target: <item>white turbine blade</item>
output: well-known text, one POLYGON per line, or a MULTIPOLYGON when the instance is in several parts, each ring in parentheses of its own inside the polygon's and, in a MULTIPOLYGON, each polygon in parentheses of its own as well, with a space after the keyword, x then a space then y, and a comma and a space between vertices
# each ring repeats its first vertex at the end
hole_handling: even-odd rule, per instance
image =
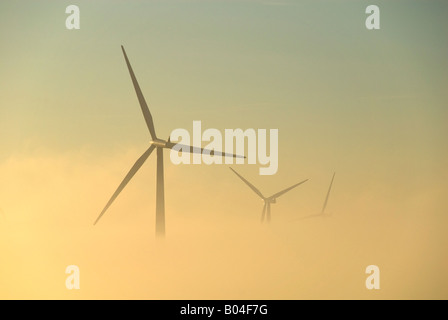
POLYGON ((168 141, 166 145, 167 148, 172 149, 175 151, 185 151, 191 153, 195 153, 202 154, 204 151, 211 155, 226 157, 243 158, 247 158, 244 156, 237 155, 235 154, 225 153, 218 151, 195 147, 187 145, 179 144, 168 141))
POLYGON ((151 153, 155 148, 152 144, 145 152, 136 162, 125 177, 104 208, 96 220, 94 224, 95 225, 100 219, 113 202, 128 183, 144 163, 150 155, 151 153))
POLYGON ((300 182, 290 187, 275 194, 268 198, 270 199, 274 199, 280 196, 294 188, 306 182, 307 181, 309 180, 307 179, 305 180, 300 182))
POLYGON ((148 128, 150 132, 151 136, 153 140, 157 138, 156 135, 153 120, 150 112, 144 97, 141 90, 134 73, 127 56, 125 50, 123 46, 121 46, 126 62, 132 81, 139 101, 140 106, 146 122, 148 128))
POLYGON ((335 173, 334 173, 328 190, 325 200, 321 213, 323 214, 327 205, 327 204, 329 197, 333 182, 334 181, 335 173))
POLYGON ((230 168, 234 173, 254 191, 257 195, 263 199, 265 199, 265 198, 259 190, 248 181, 235 171, 234 169, 230 168))

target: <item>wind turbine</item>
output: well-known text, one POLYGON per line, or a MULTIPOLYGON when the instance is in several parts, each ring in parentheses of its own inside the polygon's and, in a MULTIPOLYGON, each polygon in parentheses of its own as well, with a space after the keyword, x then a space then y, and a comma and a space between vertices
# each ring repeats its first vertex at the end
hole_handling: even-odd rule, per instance
POLYGON ((331 180, 329 188, 327 192, 325 200, 323 206, 321 213, 309 215, 301 218, 298 220, 302 220, 310 218, 321 217, 327 217, 331 215, 325 212, 325 211, 328 201, 330 193, 334 179, 335 175, 335 171, 334 173, 331 180))
POLYGON ((262 211, 261 222, 263 222, 265 218, 265 213, 266 215, 267 221, 270 222, 271 216, 270 217, 271 209, 271 204, 276 203, 276 198, 277 198, 294 188, 308 181, 308 179, 307 179, 296 184, 277 193, 269 197, 265 197, 258 189, 243 177, 234 170, 235 169, 230 168, 233 172, 257 194, 264 202, 264 206, 262 211))
POLYGON ((95 226, 97 223, 132 178, 156 148, 157 154, 157 173, 156 204, 156 236, 165 236, 165 208, 164 185, 163 150, 164 149, 173 149, 176 151, 186 151, 192 153, 202 153, 202 151, 208 151, 211 155, 226 156, 231 156, 237 158, 246 158, 232 154, 218 152, 213 150, 178 144, 171 142, 169 137, 167 141, 158 138, 156 134, 153 119, 132 68, 128 59, 127 55, 123 46, 121 46, 122 50, 139 103, 151 137, 150 146, 140 157, 135 163, 127 174, 110 199, 94 223, 95 226))

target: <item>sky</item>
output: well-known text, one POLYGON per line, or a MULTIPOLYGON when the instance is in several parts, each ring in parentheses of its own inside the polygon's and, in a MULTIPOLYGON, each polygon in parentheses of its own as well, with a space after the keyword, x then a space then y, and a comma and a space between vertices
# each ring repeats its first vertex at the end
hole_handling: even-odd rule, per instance
POLYGON ((121 1, 5 1, 0 2, 0 247, 0 299, 448 299, 448 293, 447 178, 448 62, 447 13, 448 5, 445 1, 374 1, 380 9, 380 30, 366 30, 366 8, 371 1, 289 1, 237 0, 121 1), (231 166, 268 196, 303 180, 310 180, 279 198, 272 206, 272 223, 260 223, 263 202, 224 165, 173 165, 165 151, 166 240, 155 239, 155 155, 151 156, 95 227, 93 222, 134 162, 148 148, 150 138, 119 46, 124 46, 153 116, 157 134, 165 140, 176 127, 192 131, 193 120, 201 120, 203 129, 279 129, 279 172, 270 176, 259 175, 259 164, 236 164, 231 166), (80 30, 65 29, 65 8, 72 3, 80 7, 80 30), (381 272, 381 290, 366 290, 366 266, 377 265, 381 272), (298 220, 303 216, 320 212, 333 172, 337 173, 326 209, 332 217, 298 220), (67 265, 79 265, 81 290, 66 290, 67 265))

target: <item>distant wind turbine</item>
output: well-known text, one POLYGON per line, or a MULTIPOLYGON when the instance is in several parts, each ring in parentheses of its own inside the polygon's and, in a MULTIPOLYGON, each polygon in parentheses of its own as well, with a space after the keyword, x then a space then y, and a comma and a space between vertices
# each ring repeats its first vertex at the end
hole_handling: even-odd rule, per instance
POLYGON ((334 173, 331 180, 326 196, 321 213, 309 215, 301 218, 298 220, 302 220, 310 218, 321 217, 329 216, 332 215, 325 212, 325 211, 328 201, 333 182, 334 181, 335 173, 334 173))
POLYGON ((204 151, 208 151, 211 155, 224 156, 229 156, 237 158, 245 158, 245 157, 196 147, 172 143, 169 137, 167 141, 159 139, 156 134, 151 114, 131 66, 123 46, 121 46, 123 53, 138 99, 141 109, 152 139, 149 147, 140 157, 135 163, 116 190, 98 217, 94 223, 94 226, 98 222, 117 197, 155 149, 157 149, 157 178, 156 201, 156 236, 165 236, 165 210, 164 187, 163 150, 164 149, 174 149, 176 151, 186 151, 192 153, 201 153, 204 151))
POLYGON ((233 172, 257 194, 264 202, 264 206, 262 211, 261 222, 263 222, 265 218, 265 214, 268 222, 270 221, 271 217, 270 215, 271 211, 271 204, 276 203, 276 198, 277 198, 296 187, 308 181, 308 179, 307 179, 296 184, 277 193, 269 197, 265 197, 258 189, 243 177, 234 170, 235 169, 230 168, 233 172))

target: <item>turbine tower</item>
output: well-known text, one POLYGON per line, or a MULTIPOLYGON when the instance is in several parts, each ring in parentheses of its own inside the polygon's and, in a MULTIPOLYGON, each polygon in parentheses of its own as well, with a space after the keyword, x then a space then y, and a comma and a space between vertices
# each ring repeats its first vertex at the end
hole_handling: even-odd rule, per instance
POLYGON ((155 149, 157 152, 157 168, 156 201, 156 236, 165 236, 165 208, 164 183, 163 149, 173 149, 176 151, 186 151, 192 153, 201 153, 204 151, 210 152, 211 155, 226 156, 230 156, 236 158, 246 158, 232 154, 218 152, 213 150, 209 150, 202 148, 173 143, 169 139, 166 141, 157 137, 152 117, 146 102, 136 78, 123 46, 121 46, 122 50, 138 99, 143 115, 151 137, 149 148, 142 154, 132 167, 116 190, 94 223, 95 226, 97 223, 121 192, 155 149))
POLYGON ((233 172, 257 194, 264 202, 264 206, 262 211, 261 222, 263 222, 265 218, 265 214, 268 222, 270 222, 271 216, 271 204, 276 203, 276 198, 277 198, 294 188, 306 182, 309 179, 307 179, 296 184, 277 193, 269 197, 265 197, 258 189, 243 177, 234 170, 235 169, 230 168, 233 172))

